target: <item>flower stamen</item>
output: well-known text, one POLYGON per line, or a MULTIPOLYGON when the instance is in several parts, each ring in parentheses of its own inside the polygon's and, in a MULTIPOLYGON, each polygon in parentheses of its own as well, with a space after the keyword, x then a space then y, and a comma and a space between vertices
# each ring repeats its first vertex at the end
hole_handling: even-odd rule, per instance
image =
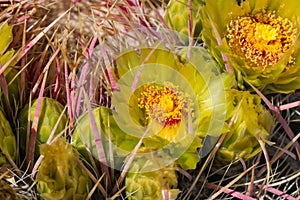
POLYGON ((188 97, 182 92, 178 90, 178 86, 174 86, 173 84, 168 82, 164 86, 155 84, 148 84, 142 87, 142 91, 138 99, 138 104, 139 108, 144 109, 146 114, 146 119, 150 121, 155 120, 160 123, 166 125, 170 126, 178 124, 182 119, 182 117, 186 116, 188 112, 188 106, 191 105, 188 97))
POLYGON ((233 50, 237 54, 242 56, 249 62, 251 66, 257 67, 261 67, 265 69, 269 66, 277 63, 288 50, 296 39, 296 29, 294 28, 292 23, 289 19, 276 16, 275 12, 263 11, 258 13, 248 16, 239 17, 231 20, 227 26, 225 34, 229 45, 233 50))

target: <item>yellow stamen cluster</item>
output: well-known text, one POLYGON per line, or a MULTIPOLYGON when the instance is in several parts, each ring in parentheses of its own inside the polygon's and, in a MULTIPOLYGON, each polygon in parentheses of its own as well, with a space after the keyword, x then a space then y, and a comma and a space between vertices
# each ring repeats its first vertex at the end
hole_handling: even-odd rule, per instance
POLYGON ((251 63, 251 66, 267 68, 268 66, 276 64, 280 59, 285 52, 289 49, 296 38, 296 29, 294 28, 292 23, 289 19, 276 16, 275 12, 264 11, 248 16, 240 17, 231 20, 227 26, 225 34, 228 41, 229 46, 239 55, 244 56, 247 61, 251 63))
POLYGON ((178 90, 178 86, 174 86, 173 84, 168 82, 164 86, 155 84, 148 84, 142 87, 142 91, 138 99, 139 103, 138 104, 139 108, 145 109, 146 117, 147 120, 155 120, 160 123, 166 125, 174 125, 178 124, 181 120, 183 116, 185 116, 188 112, 188 107, 190 104, 189 100, 186 95, 178 90))

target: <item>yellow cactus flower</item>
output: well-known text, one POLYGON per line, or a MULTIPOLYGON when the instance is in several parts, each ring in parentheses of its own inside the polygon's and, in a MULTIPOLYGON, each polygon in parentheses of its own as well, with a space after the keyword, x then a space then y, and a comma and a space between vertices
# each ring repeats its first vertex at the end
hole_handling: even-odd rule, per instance
POLYGON ((202 14, 203 22, 203 39, 213 55, 219 63, 223 70, 232 68, 235 71, 239 85, 243 89, 247 81, 267 93, 272 92, 288 93, 296 89, 300 88, 300 54, 299 50, 300 41, 298 40, 299 32, 300 6, 296 1, 290 0, 286 1, 272 0, 244 0, 239 6, 236 1, 230 0, 207 0, 202 14))
MULTIPOLYGON (((194 169, 200 159, 199 150, 202 146, 202 139, 208 135, 217 137, 223 132, 226 114, 225 97, 225 88, 231 88, 233 78, 229 75, 219 75, 214 63, 206 50, 202 48, 193 48, 190 61, 186 59, 187 48, 177 54, 164 48, 142 48, 138 51, 127 51, 116 59, 117 70, 116 74, 118 90, 113 92, 112 100, 113 110, 101 107, 93 109, 92 113, 98 130, 91 126, 92 119, 90 114, 86 113, 79 119, 72 138, 72 143, 82 152, 87 147, 95 158, 99 158, 99 154, 104 150, 109 159, 109 141, 111 142, 115 160, 130 155, 138 142, 142 140, 141 147, 152 149, 156 151, 168 152, 170 159, 166 159, 164 163, 167 166, 174 163, 185 169, 194 169), (103 150, 97 149, 96 137, 101 138, 103 150), (97 132, 101 135, 95 136, 97 132)), ((112 165, 116 168, 123 166, 122 161, 112 165)), ((148 156, 153 155, 149 152, 148 156)))

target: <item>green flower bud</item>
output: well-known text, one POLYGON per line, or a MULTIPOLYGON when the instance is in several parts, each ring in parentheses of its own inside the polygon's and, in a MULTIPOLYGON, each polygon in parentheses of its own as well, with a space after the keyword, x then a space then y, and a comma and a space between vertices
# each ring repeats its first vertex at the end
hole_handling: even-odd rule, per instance
MULTIPOLYGON (((187 45, 188 41, 188 27, 190 13, 188 4, 188 0, 171 0, 168 6, 164 17, 167 23, 171 29, 179 33, 180 35, 179 34, 180 41, 187 45)), ((192 11, 192 27, 194 38, 199 39, 201 34, 202 29, 202 25, 200 19, 200 10, 203 5, 204 4, 202 0, 193 0, 191 9, 192 11)))
POLYGON ((91 187, 91 181, 86 173, 78 164, 76 160, 80 158, 79 157, 77 151, 73 149, 72 145, 67 142, 62 138, 60 138, 51 145, 45 144, 40 145, 40 152, 44 157, 38 169, 38 172, 36 177, 37 185, 37 190, 40 195, 42 199, 49 200, 78 200, 85 199, 87 196, 91 187))
MULTIPOLYGON (((45 97, 43 97, 42 102, 40 108, 40 114, 38 122, 36 141, 36 147, 38 147, 41 144, 46 143, 54 127, 63 111, 63 107, 60 103, 53 99, 45 97)), ((27 137, 28 112, 30 112, 30 121, 31 125, 34 118, 34 113, 35 115, 38 100, 36 98, 32 103, 30 110, 29 109, 29 105, 26 105, 21 111, 18 117, 20 125, 20 140, 21 150, 25 150, 27 140, 28 136, 27 137)), ((64 113, 61 119, 58 124, 55 134, 56 135, 65 129, 66 124, 68 120, 66 114, 64 113)))
POLYGON ((258 154, 262 150, 258 141, 259 136, 263 141, 267 142, 267 139, 274 127, 275 122, 274 119, 270 113, 261 103, 260 97, 247 91, 242 91, 232 90, 227 92, 228 114, 229 118, 228 121, 231 120, 232 115, 235 118, 231 127, 229 127, 229 131, 224 140, 217 153, 216 158, 219 163, 223 164, 227 164, 233 161, 240 159, 247 160, 253 157, 258 154))
MULTIPOLYGON (((176 171, 174 166, 165 166, 160 168, 159 165, 165 160, 167 155, 159 156, 155 156, 155 159, 150 160, 140 155, 135 157, 129 173, 127 173, 125 182, 126 190, 126 195, 129 200, 137 200, 141 199, 154 200, 160 200, 167 199, 174 200, 179 195, 180 191, 177 187, 177 178, 176 171)), ((139 154, 146 151, 149 151, 145 148, 140 150, 139 154)))

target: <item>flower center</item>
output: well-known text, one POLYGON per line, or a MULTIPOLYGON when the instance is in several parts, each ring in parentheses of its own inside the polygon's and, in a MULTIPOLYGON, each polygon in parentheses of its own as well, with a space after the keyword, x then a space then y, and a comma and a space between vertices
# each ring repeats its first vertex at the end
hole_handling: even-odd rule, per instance
POLYGON ((138 99, 138 105, 140 109, 145 109, 146 119, 150 121, 155 120, 160 123, 166 125, 170 126, 175 125, 179 123, 183 117, 187 115, 190 102, 188 97, 182 92, 178 90, 178 86, 175 86, 171 83, 168 82, 163 85, 165 86, 154 84, 148 84, 142 87, 142 91, 138 99))
POLYGON ((264 68, 277 63, 285 52, 289 49, 296 38, 296 30, 293 26, 292 22, 285 18, 275 16, 275 12, 262 11, 262 12, 254 14, 249 16, 239 17, 230 21, 227 27, 225 34, 228 41, 229 46, 238 54, 244 57, 253 66, 260 66, 264 68))
MULTIPOLYGON (((163 95, 160 100, 160 103, 159 103, 164 109, 167 113, 168 113, 172 112, 174 107, 173 94, 169 95, 171 94, 165 94, 167 95, 163 95)), ((177 101, 176 99, 175 101, 177 101)))
POLYGON ((279 27, 275 28, 270 25, 266 24, 257 24, 255 28, 255 35, 254 35, 256 42, 257 40, 258 45, 261 44, 264 46, 264 45, 268 45, 272 40, 275 41, 278 35, 278 28, 279 27))

